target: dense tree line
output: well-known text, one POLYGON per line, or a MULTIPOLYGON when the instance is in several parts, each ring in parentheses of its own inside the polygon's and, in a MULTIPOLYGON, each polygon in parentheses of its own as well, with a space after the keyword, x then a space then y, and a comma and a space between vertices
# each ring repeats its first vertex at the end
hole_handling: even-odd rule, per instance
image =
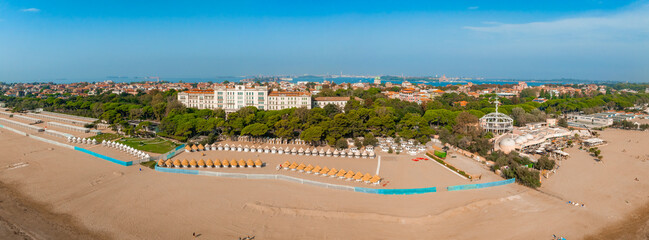
MULTIPOLYGON (((477 129, 477 119, 495 110, 492 102, 497 98, 493 93, 476 98, 460 93, 446 93, 432 101, 420 104, 387 98, 378 88, 362 89, 341 89, 334 91, 326 86, 317 96, 341 96, 358 97, 363 101, 358 101, 354 98, 348 102, 343 110, 331 104, 323 108, 308 109, 304 108, 269 111, 264 111, 251 107, 243 108, 236 112, 226 115, 223 110, 201 110, 185 107, 177 101, 175 91, 140 93, 134 95, 105 93, 93 96, 61 98, 57 97, 40 98, 26 97, 19 98, 4 96, 0 99, 16 110, 42 108, 46 110, 98 118, 129 133, 133 133, 137 127, 128 124, 128 120, 143 120, 161 123, 157 134, 183 141, 199 136, 207 136, 211 142, 221 135, 233 136, 242 135, 257 137, 277 137, 293 139, 299 138, 314 143, 324 142, 333 146, 344 146, 340 139, 353 138, 373 139, 386 136, 416 139, 424 144, 435 134, 439 134, 445 142, 485 155, 490 136, 477 129), (466 107, 457 103, 467 101, 466 107)), ((525 94, 520 98, 499 98, 502 104, 498 111, 511 115, 517 125, 544 120, 548 116, 563 112, 604 109, 622 109, 641 103, 649 102, 649 94, 633 94, 627 93, 578 98, 558 96, 542 104, 533 101, 535 92, 525 94)))

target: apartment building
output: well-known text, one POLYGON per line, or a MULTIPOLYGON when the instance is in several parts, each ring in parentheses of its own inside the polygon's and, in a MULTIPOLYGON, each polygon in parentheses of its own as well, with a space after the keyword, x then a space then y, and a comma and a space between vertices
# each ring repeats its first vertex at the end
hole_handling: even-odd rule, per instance
MULTIPOLYGON (((314 106, 319 106, 317 107, 324 108, 326 105, 331 104, 335 105, 343 109, 346 105, 346 103, 352 98, 350 97, 318 97, 314 99, 314 106)), ((355 96, 355 100, 360 101, 362 102, 363 100, 355 96)))
POLYGON ((285 92, 273 91, 268 94, 268 110, 279 110, 291 108, 295 108, 306 107, 307 109, 311 109, 311 94, 308 92, 285 92))
POLYGON ((214 109, 215 103, 214 99, 215 95, 213 90, 201 90, 196 89, 187 91, 178 93, 178 101, 187 107, 193 108, 204 109, 214 109))

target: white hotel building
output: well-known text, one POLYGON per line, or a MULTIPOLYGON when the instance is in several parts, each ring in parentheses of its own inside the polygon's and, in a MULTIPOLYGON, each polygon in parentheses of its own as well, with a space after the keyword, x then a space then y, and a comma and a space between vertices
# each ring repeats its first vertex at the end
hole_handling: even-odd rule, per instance
POLYGON ((251 87, 247 87, 243 85, 237 85, 233 87, 226 87, 224 86, 218 87, 213 90, 191 90, 178 93, 178 101, 187 107, 202 109, 222 109, 228 112, 234 112, 244 107, 253 106, 261 110, 279 110, 283 109, 304 107, 311 108, 311 94, 307 92, 278 92, 274 91, 269 93, 267 87, 263 86, 251 87))
POLYGON ((279 110, 291 108, 295 108, 306 107, 307 109, 311 109, 311 94, 308 92, 278 92, 274 91, 269 93, 269 98, 267 110, 279 110))
POLYGON ((253 106, 261 110, 267 110, 267 87, 263 86, 253 87, 247 87, 242 85, 238 85, 233 87, 218 87, 213 90, 191 90, 179 93, 178 96, 178 101, 185 105, 187 107, 202 109, 222 109, 228 112, 233 112, 248 106, 253 106))

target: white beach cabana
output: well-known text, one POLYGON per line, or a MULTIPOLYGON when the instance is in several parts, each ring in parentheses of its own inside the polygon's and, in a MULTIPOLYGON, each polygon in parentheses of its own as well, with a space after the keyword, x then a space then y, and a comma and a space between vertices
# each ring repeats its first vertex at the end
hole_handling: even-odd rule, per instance
POLYGON ((311 155, 311 150, 308 146, 304 151, 304 154, 308 156, 311 155))

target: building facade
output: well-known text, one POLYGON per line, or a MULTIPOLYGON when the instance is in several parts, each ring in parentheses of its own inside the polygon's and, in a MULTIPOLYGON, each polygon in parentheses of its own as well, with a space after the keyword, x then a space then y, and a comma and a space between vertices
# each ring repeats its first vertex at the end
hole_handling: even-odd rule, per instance
POLYGON ((243 85, 237 85, 233 87, 218 87, 212 91, 214 91, 215 104, 213 109, 222 109, 228 112, 233 112, 248 106, 253 106, 261 110, 266 110, 267 102, 267 96, 268 90, 266 86, 247 87, 243 85))
POLYGON ((269 93, 266 86, 247 87, 243 85, 237 85, 233 87, 220 86, 212 90, 191 90, 178 93, 178 101, 187 107, 201 109, 223 109, 227 113, 236 111, 244 107, 253 106, 261 110, 280 110, 284 109, 305 107, 311 110, 312 104, 311 93, 307 92, 280 92, 274 91, 269 93))
MULTIPOLYGON (((314 99, 313 105, 322 108, 324 108, 326 105, 331 104, 335 105, 343 109, 348 101, 352 98, 350 97, 318 97, 314 99)), ((357 100, 362 102, 362 99, 356 97, 355 100, 357 100)))
POLYGON ((308 92, 283 92, 273 91, 268 94, 268 105, 267 110, 279 110, 291 108, 296 108, 305 107, 310 110, 312 105, 311 102, 311 94, 308 92))
POLYGON ((214 90, 202 90, 194 89, 196 90, 191 90, 179 93, 177 94, 178 101, 187 107, 201 109, 214 109, 214 90))

